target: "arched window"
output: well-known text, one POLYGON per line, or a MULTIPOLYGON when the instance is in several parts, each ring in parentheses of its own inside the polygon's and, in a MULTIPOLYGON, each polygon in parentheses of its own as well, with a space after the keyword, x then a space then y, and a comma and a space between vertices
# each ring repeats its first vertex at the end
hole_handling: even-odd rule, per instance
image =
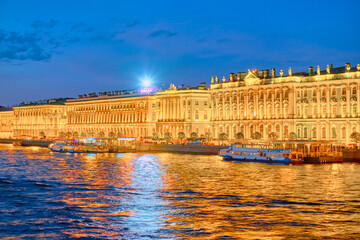
POLYGON ((307 118, 308 114, 308 106, 309 105, 305 104, 303 110, 303 117, 306 118, 307 118))
POLYGON ((332 106, 332 114, 331 112, 332 117, 334 117, 335 118, 337 114, 337 106, 338 105, 334 104, 332 106))
POLYGON ((252 136, 254 132, 254 128, 252 124, 250 127, 250 136, 252 136))
POLYGON ((316 90, 314 88, 313 93, 313 97, 316 97, 316 90))
POLYGON ((316 127, 313 127, 312 130, 312 138, 316 138, 316 127))
POLYGON ((342 104, 341 111, 342 117, 345 117, 346 115, 346 111, 347 113, 346 108, 346 104, 344 104, 346 103, 342 104))
POLYGON ((299 127, 297 133, 299 139, 301 139, 301 129, 299 127))
POLYGON ((207 112, 205 109, 204 114, 204 120, 207 120, 208 119, 207 112))
POLYGON ((280 99, 280 92, 278 90, 276 94, 276 99, 280 99))
POLYGON ((317 115, 317 104, 314 104, 313 107, 313 116, 316 117, 317 115))
POLYGON ((268 127, 268 133, 271 133, 272 131, 272 126, 270 124, 268 127))
POLYGON ((346 88, 344 86, 342 89, 342 95, 345 96, 346 94, 346 88))
POLYGON ((330 95, 335 96, 336 96, 336 88, 332 88, 332 94, 330 95))
POLYGON ((326 138, 326 128, 324 127, 322 127, 322 138, 326 138))
POLYGON ((240 127, 240 132, 244 133, 244 126, 242 124, 240 127))
POLYGON ((344 126, 341 131, 342 133, 342 138, 345 139, 346 137, 346 129, 344 126))
POLYGON ((326 117, 327 109, 327 108, 326 104, 323 104, 322 109, 322 113, 323 117, 326 117))
POLYGON ((357 94, 357 90, 356 87, 353 87, 352 90, 352 94, 355 95, 357 94))
POLYGON ((199 120, 199 111, 197 109, 195 112, 195 120, 199 120))
POLYGON ((303 94, 304 98, 307 98, 308 94, 307 96, 307 90, 308 89, 304 90, 304 96, 303 94))
POLYGON ((264 129, 264 126, 262 125, 260 125, 260 132, 263 137, 264 133, 264 131, 263 133, 264 129))
POLYGON ((303 138, 307 138, 307 127, 304 127, 303 132, 304 132, 303 136, 305 137, 303 138))
POLYGON ((276 116, 276 118, 279 118, 280 116, 280 106, 278 103, 275 108, 276 116))
POLYGON ((288 104, 285 104, 283 108, 285 108, 283 110, 284 114, 283 118, 288 118, 288 104))
POLYGON ((288 131, 288 125, 285 125, 284 128, 284 132, 283 136, 288 137, 289 132, 288 131))
POLYGON ((287 90, 286 89, 284 96, 285 99, 288 99, 289 95, 289 91, 287 90))
POLYGON ((326 89, 323 89, 322 92, 322 97, 326 97, 326 89))
POLYGON ((356 127, 353 127, 352 130, 352 132, 356 132, 356 127))
POLYGON ((268 119, 272 118, 272 109, 271 105, 268 105, 267 108, 267 117, 268 119))
POLYGON ((280 135, 280 125, 276 125, 276 132, 279 137, 280 135))
POLYGON ((259 118, 262 119, 263 119, 264 111, 263 113, 264 108, 263 110, 263 105, 260 105, 259 107, 259 111, 258 115, 259 113, 259 118))

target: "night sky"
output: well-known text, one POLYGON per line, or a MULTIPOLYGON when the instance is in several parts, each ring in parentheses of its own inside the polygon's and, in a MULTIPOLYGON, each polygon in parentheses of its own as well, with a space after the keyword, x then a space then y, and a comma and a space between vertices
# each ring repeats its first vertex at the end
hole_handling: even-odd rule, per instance
POLYGON ((22 102, 61 97, 71 97, 92 92, 141 88, 143 77, 152 78, 155 86, 168 88, 170 83, 194 86, 206 81, 209 87, 211 75, 226 76, 231 72, 247 71, 247 69, 265 69, 276 68, 277 74, 282 68, 286 74, 288 67, 292 67, 293 72, 307 71, 308 67, 320 65, 321 69, 332 63, 335 67, 350 62, 353 66, 360 63, 360 1, 229 1, 221 0, 197 1, 193 0, 135 1, 34 1, 0 0, 0 105, 10 105, 22 102))

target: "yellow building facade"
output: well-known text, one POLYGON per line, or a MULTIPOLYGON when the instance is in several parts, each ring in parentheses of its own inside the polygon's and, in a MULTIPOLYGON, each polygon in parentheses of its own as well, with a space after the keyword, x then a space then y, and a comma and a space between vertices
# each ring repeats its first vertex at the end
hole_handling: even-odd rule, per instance
POLYGON ((283 69, 277 77, 275 69, 258 71, 254 70, 231 75, 227 80, 224 76, 220 81, 217 77, 211 79, 210 89, 203 83, 196 87, 175 87, 172 83, 169 89, 150 92, 134 91, 121 91, 84 95, 61 102, 14 107, 12 111, 0 111, 0 137, 33 138, 80 137, 121 137, 150 138, 155 135, 162 137, 170 134, 175 140, 179 132, 183 132, 187 138, 194 132, 199 137, 211 134, 215 140, 221 133, 227 135, 231 141, 237 138, 266 140, 274 137, 279 140, 331 140, 349 145, 351 141, 349 137, 352 132, 360 132, 360 64, 353 68, 347 63, 344 67, 334 68, 330 65, 324 70, 309 68, 309 72, 295 73, 289 67, 285 76, 283 69))
POLYGON ((0 111, 0 138, 12 138, 13 136, 14 118, 14 112, 12 111, 0 111))
POLYGON ((260 135, 260 139, 267 139, 274 134, 278 140, 296 139, 301 140, 333 140, 339 143, 350 143, 350 133, 360 131, 359 115, 360 111, 360 65, 353 69, 347 63, 345 67, 333 69, 330 65, 322 72, 319 67, 315 73, 311 66, 308 73, 301 73, 293 74, 290 67, 287 76, 283 76, 283 70, 280 71, 280 76, 275 76, 275 68, 270 75, 268 70, 260 71, 254 70, 247 73, 230 74, 229 80, 223 78, 221 83, 218 78, 212 79, 212 83, 209 91, 211 96, 213 132, 215 136, 222 132, 226 133, 230 139, 234 139, 237 133, 242 133, 245 139, 257 138, 253 134, 260 135))

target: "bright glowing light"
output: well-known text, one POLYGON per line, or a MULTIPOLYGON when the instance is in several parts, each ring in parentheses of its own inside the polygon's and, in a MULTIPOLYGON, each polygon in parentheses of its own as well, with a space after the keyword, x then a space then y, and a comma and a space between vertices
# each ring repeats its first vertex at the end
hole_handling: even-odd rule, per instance
POLYGON ((147 76, 144 76, 141 81, 142 81, 142 85, 145 87, 149 87, 151 84, 151 78, 147 76))

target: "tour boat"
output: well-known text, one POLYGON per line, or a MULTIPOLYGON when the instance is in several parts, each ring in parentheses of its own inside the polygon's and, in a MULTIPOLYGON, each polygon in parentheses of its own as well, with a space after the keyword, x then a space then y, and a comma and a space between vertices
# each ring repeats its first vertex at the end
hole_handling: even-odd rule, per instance
POLYGON ((75 145, 69 141, 56 141, 49 145, 49 149, 56 152, 67 152, 74 153, 75 151, 75 145))
POLYGON ((266 145, 252 144, 232 144, 228 149, 224 149, 220 150, 219 155, 226 160, 234 160, 252 162, 276 163, 289 164, 291 161, 290 157, 291 149, 272 149, 267 147, 270 147, 266 145))

